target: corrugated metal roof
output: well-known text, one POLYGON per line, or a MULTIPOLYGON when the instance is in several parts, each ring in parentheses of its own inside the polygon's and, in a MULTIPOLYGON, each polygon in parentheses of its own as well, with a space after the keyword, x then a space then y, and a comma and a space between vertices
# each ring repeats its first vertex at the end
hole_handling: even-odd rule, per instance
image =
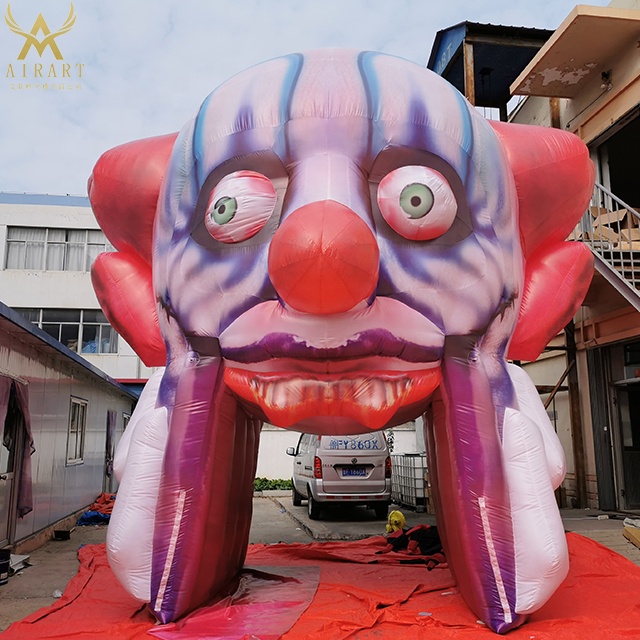
POLYGON ((0 328, 21 341, 41 351, 60 359, 70 360, 82 367, 88 372, 117 388, 133 400, 138 400, 137 396, 126 387, 95 366, 36 326, 24 318, 17 312, 0 301, 0 328))
POLYGON ((552 30, 513 26, 507 26, 467 22, 463 22, 437 32, 427 66, 446 79, 464 94, 464 69, 462 47, 464 40, 473 44, 476 105, 486 107, 499 107, 506 104, 511 97, 509 87, 538 51, 553 34, 552 30))

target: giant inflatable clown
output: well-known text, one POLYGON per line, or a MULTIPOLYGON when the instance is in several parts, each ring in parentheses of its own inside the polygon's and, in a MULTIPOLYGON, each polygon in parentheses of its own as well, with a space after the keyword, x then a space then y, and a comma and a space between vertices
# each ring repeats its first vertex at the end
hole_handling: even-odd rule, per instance
POLYGON ((577 310, 591 278, 592 260, 587 247, 565 240, 588 204, 594 173, 585 147, 577 137, 557 130, 487 122, 443 79, 413 63, 377 53, 328 50, 277 58, 240 74, 213 91, 180 134, 132 142, 102 155, 89 182, 91 202, 100 224, 118 251, 101 255, 93 267, 94 286, 107 317, 149 366, 167 365, 148 384, 117 452, 116 468, 121 484, 108 535, 109 561, 122 584, 166 623, 200 606, 232 580, 242 566, 248 542, 253 484, 261 422, 318 434, 348 434, 391 427, 424 414, 438 523, 450 565, 467 604, 491 629, 502 633, 520 624, 553 594, 569 568, 565 539, 553 492, 564 476, 564 456, 531 381, 506 359, 534 359, 577 310))

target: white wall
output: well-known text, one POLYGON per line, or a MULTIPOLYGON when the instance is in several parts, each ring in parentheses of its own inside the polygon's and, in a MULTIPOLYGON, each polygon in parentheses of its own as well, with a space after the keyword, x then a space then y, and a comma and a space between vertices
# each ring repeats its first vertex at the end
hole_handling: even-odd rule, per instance
POLYGON ((286 451, 287 447, 296 447, 300 436, 299 432, 281 429, 273 426, 265 424, 261 433, 256 476, 271 479, 291 479, 292 471, 293 458, 286 455, 286 451))
MULTIPOLYGON (((567 391, 557 392, 555 400, 549 407, 547 412, 555 428, 565 453, 568 473, 574 473, 574 465, 569 400, 567 391)), ((536 385, 554 386, 562 376, 566 366, 566 358, 564 352, 556 351, 542 354, 536 362, 524 364, 523 368, 536 385)), ((552 344, 562 344, 561 340, 556 339, 552 344)), ((543 395, 541 400, 545 401, 548 396, 543 395)))
POLYGON ((36 271, 13 269, 1 269, 0 274, 0 299, 7 305, 12 307, 98 309, 99 305, 92 286, 89 273, 65 271, 36 271))

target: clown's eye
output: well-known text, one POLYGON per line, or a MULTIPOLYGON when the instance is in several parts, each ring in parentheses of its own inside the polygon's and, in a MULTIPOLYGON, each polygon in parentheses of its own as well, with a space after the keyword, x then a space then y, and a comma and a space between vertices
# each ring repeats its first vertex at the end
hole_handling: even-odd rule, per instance
POLYGON ((451 227, 457 213, 457 203, 451 187, 443 175, 432 169, 420 166, 405 166, 392 171, 383 178, 378 187, 377 198, 380 210, 387 223, 399 234, 410 240, 429 240, 439 237, 451 227))
POLYGON ((210 235, 217 240, 226 243, 235 243, 248 239, 260 231, 272 214, 276 203, 276 193, 272 182, 264 175, 251 171, 238 171, 225 176, 212 191, 205 216, 205 225, 210 235))
POLYGON ((403 211, 412 218, 422 218, 430 211, 434 203, 434 199, 432 191, 424 184, 415 183, 406 186, 400 194, 399 202, 403 211))
POLYGON ((228 223, 235 215, 237 208, 237 199, 226 196, 224 196, 216 202, 210 215, 215 223, 222 225, 228 223))

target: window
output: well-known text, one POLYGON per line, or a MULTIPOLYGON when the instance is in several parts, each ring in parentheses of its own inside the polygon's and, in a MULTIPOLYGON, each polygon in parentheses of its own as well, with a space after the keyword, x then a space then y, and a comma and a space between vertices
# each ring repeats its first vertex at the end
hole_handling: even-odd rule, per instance
POLYGON ((70 404, 67 447, 67 465, 83 464, 85 432, 86 430, 87 405, 87 401, 72 397, 70 404))
POLYGON ((640 342, 635 342, 630 344, 624 345, 624 357, 625 379, 631 379, 640 378, 640 342))
POLYGON ((84 310, 82 313, 80 332, 81 353, 117 353, 117 333, 110 325, 105 315, 99 310, 84 310))
POLYGON ((49 309, 15 308, 18 313, 72 350, 84 354, 115 354, 118 350, 118 335, 108 322, 106 316, 99 310, 59 309, 49 309))
POLYGON ((114 247, 110 244, 101 230, 13 227, 7 227, 7 246, 6 269, 65 271, 89 271, 93 262, 99 253, 114 251, 114 247))

